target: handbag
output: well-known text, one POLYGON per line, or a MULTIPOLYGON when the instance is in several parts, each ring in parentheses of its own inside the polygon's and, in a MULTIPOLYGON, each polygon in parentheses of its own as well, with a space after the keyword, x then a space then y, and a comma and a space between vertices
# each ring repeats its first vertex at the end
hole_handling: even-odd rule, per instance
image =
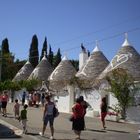
POLYGON ((69 119, 69 121, 72 121, 70 122, 74 121, 74 116, 72 114, 69 119))

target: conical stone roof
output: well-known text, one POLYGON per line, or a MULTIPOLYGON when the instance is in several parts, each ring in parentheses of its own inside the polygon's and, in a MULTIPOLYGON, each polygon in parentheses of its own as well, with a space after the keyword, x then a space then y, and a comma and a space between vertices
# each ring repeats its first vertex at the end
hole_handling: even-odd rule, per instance
POLYGON ((52 73, 49 77, 49 84, 50 88, 52 88, 56 90, 59 90, 65 87, 75 75, 76 74, 76 70, 75 69, 71 63, 67 58, 65 55, 62 60, 52 73))
POLYGON ((51 65, 46 58, 45 55, 44 56, 40 62, 36 67, 31 74, 28 79, 37 79, 43 81, 47 81, 48 77, 49 77, 53 70, 52 66, 51 65))
POLYGON ((107 74, 109 72, 114 69, 118 68, 122 68, 126 70, 136 81, 140 81, 140 56, 139 54, 132 45, 130 45, 127 39, 128 38, 126 38, 123 44, 122 45, 122 46, 118 52, 111 61, 109 65, 107 67, 99 77, 99 79, 103 79, 107 74))
POLYGON ((78 72, 76 75, 77 78, 78 76, 79 81, 82 85, 83 88, 88 88, 92 87, 94 81, 101 73, 106 67, 109 63, 109 62, 102 52, 100 51, 98 46, 96 46, 92 52, 89 58, 83 68, 79 71, 78 72))
POLYGON ((33 70, 34 69, 30 62, 28 61, 27 61, 22 68, 21 68, 13 79, 13 81, 15 81, 26 80, 29 76, 33 70))

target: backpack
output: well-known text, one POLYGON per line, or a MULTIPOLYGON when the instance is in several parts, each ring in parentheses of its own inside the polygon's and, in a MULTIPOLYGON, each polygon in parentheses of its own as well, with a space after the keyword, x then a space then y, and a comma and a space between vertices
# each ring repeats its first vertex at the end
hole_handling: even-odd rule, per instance
POLYGON ((59 113, 58 109, 54 106, 53 111, 53 116, 56 117, 60 114, 59 113))

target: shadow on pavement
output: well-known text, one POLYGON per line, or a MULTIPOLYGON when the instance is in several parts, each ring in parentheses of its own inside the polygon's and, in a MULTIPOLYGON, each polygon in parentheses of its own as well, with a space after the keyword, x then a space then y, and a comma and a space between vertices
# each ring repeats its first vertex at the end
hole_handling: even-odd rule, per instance
POLYGON ((101 133, 99 132, 103 133, 106 133, 106 130, 102 130, 90 129, 85 129, 88 131, 98 132, 101 133))
POLYGON ((109 129, 106 130, 108 131, 120 133, 129 133, 131 132, 117 130, 109 129))
MULTIPOLYGON (((76 140, 74 139, 53 139, 56 140, 76 140)), ((88 140, 86 139, 79 139, 82 140, 88 140)), ((97 139, 93 139, 91 140, 95 140, 97 139)))
POLYGON ((21 136, 15 134, 13 130, 6 126, 2 124, 0 124, 0 138, 4 138, 2 139, 9 138, 21 138, 21 136))
POLYGON ((29 135, 36 136, 40 134, 36 133, 28 133, 28 131, 26 135, 29 135))

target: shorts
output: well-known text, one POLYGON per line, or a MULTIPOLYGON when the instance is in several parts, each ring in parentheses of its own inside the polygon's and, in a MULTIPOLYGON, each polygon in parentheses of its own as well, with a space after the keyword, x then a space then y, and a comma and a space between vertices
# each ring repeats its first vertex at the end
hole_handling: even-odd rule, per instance
POLYGON ((22 119, 24 120, 21 120, 21 121, 22 126, 25 130, 27 126, 27 119, 22 119))
POLYGON ((49 121, 49 125, 52 126, 53 126, 54 119, 53 115, 46 115, 44 119, 44 125, 48 126, 47 125, 49 121))
POLYGON ((4 101, 3 103, 2 101, 2 108, 6 108, 7 104, 8 103, 4 101))
POLYGON ((18 115, 19 117, 19 110, 15 110, 15 115, 18 115))

